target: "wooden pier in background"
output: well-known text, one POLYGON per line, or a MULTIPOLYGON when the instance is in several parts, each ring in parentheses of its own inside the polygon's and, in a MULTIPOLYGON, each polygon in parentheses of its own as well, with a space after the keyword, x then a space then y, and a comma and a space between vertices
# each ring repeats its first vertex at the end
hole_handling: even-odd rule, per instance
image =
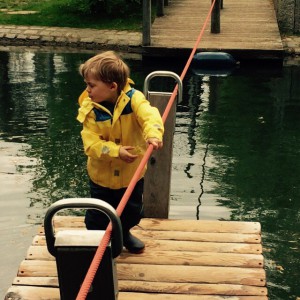
MULTIPOLYGON (((143 219, 138 227, 133 228, 132 232, 146 243, 145 253, 137 255, 131 254, 124 250, 116 260, 119 291, 118 300, 217 300, 226 298, 228 300, 267 300, 266 277, 262 252, 260 223, 254 222, 210 221, 159 219, 143 219)), ((43 228, 41 228, 28 251, 26 258, 21 263, 16 277, 6 295, 5 300, 41 300, 45 299, 60 300, 55 258, 48 253, 43 228)), ((84 229, 83 217, 57 216, 54 219, 54 227, 55 231, 70 229, 84 229)))
MULTIPOLYGON (((223 51, 231 54, 237 59, 255 59, 259 58, 268 59, 283 59, 283 46, 277 22, 273 1, 271 0, 223 0, 223 7, 220 14, 220 33, 217 34, 211 33, 211 25, 210 18, 197 51, 223 51)), ((177 56, 181 54, 185 54, 189 55, 195 44, 203 26, 211 4, 211 0, 168 0, 168 6, 164 6, 164 16, 155 18, 151 28, 151 46, 144 47, 144 51, 152 55, 159 54, 163 50, 166 56, 177 56)))

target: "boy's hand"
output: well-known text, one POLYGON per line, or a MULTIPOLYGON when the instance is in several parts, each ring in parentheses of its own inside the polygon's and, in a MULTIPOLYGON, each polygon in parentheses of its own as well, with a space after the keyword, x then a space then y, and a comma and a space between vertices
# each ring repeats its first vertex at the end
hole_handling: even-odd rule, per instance
POLYGON ((163 142, 156 138, 149 138, 147 141, 148 144, 152 144, 155 151, 156 150, 162 148, 163 144, 163 142))
POLYGON ((128 163, 132 163, 138 156, 130 153, 129 150, 133 150, 135 148, 131 146, 121 146, 119 152, 119 158, 124 161, 128 163))

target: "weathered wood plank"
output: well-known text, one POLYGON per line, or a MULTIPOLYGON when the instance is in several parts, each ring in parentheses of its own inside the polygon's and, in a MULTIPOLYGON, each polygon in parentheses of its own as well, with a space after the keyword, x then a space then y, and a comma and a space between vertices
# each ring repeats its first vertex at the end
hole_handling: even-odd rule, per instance
MULTIPOLYGON (((261 243, 261 235, 258 233, 254 234, 240 233, 235 233, 203 232, 178 231, 165 231, 161 230, 159 231, 145 230, 141 230, 137 227, 133 229, 135 234, 139 236, 140 238, 145 239, 168 240, 194 241, 205 242, 222 242, 245 243, 253 243, 257 244, 261 243)), ((54 229, 57 232, 63 230, 73 230, 84 229, 79 227, 62 227, 54 229)), ((44 234, 41 229, 38 234, 42 235, 44 234)))
POLYGON ((23 260, 20 265, 19 268, 17 275, 19 277, 57 277, 57 275, 56 262, 54 261, 31 260, 31 261, 27 260, 23 260))
MULTIPOLYGON (((59 289, 57 288, 36 287, 20 286, 12 286, 9 290, 4 300, 15 300, 19 299, 26 300, 60 300, 59 289)), ((119 295, 118 300, 187 300, 220 300, 225 299, 223 296, 203 295, 174 294, 150 294, 142 293, 120 292, 119 295)), ((265 296, 226 296, 227 300, 266 300, 269 299, 265 296)))
POLYGON ((158 282, 135 281, 123 280, 119 280, 119 288, 121 292, 130 291, 130 292, 137 291, 145 293, 174 293, 185 294, 208 295, 224 295, 229 296, 238 295, 242 296, 251 295, 258 295, 267 296, 267 289, 264 287, 249 286, 245 285, 221 284, 209 284, 187 283, 180 283, 158 282))
MULTIPOLYGON (((252 234, 261 234, 261 228, 260 223, 256 222, 223 221, 219 221, 201 220, 202 221, 188 220, 164 219, 155 219, 145 218, 140 221, 139 227, 148 230, 178 231, 194 232, 217 233, 229 233, 252 234)), ((54 219, 54 227, 57 228, 76 227, 80 228, 84 227, 83 217, 76 217, 56 216, 54 219)))
MULTIPOLYGON (((189 265, 216 266, 248 267, 249 268, 253 267, 255 268, 263 266, 263 256, 255 254, 218 253, 202 252, 199 256, 199 252, 184 251, 186 252, 178 251, 148 251, 146 248, 145 252, 139 255, 133 255, 127 252, 123 252, 116 260, 116 262, 136 263, 149 264, 189 265)), ((31 246, 28 250, 26 260, 41 260, 48 261, 50 260, 54 261, 56 259, 51 255, 50 255, 45 246, 31 246)))
POLYGON ((33 238, 32 245, 39 246, 45 246, 46 244, 46 239, 44 235, 37 235, 33 238))
MULTIPOLYGON (((222 284, 210 284, 188 283, 153 282, 125 280, 118 280, 119 292, 133 292, 137 291, 145 293, 176 293, 185 294, 208 295, 241 295, 245 296, 258 295, 267 296, 267 287, 260 287, 244 285, 222 284)), ((58 277, 16 277, 13 282, 14 285, 54 287, 58 287, 58 277)))
MULTIPOLYGON (((163 251, 167 250, 172 249, 176 251, 211 252, 229 253, 260 254, 262 253, 262 246, 259 244, 234 243, 229 243, 205 242, 183 241, 158 240, 144 239, 145 244, 147 249, 159 249, 163 251)), ((45 237, 41 236, 35 236, 33 242, 34 245, 46 246, 46 242, 45 237)))
MULTIPOLYGON (((193 241, 204 242, 217 242, 248 243, 258 244, 261 243, 261 234, 251 234, 229 233, 210 233, 200 232, 178 231, 158 231, 144 230, 134 229, 134 233, 143 239, 169 240, 193 241)), ((64 227, 66 228, 56 228, 56 232, 63 230, 77 230, 80 228, 71 227, 73 228, 64 227)), ((38 240, 38 236, 36 239, 38 240)))
MULTIPOLYGON (((170 265, 153 265, 131 264, 125 264, 119 263, 117 266, 119 279, 128 280, 157 281, 176 282, 187 282, 218 283, 222 283, 241 284, 263 286, 265 285, 265 272, 263 269, 253 268, 221 267, 190 266, 170 265)), ((18 277, 53 277, 57 276, 56 263, 53 261, 39 261, 35 260, 31 261, 24 260, 21 264, 18 273, 18 277)))
POLYGON ((226 221, 217 221, 203 220, 199 221, 191 220, 180 220, 168 219, 164 220, 158 219, 145 219, 140 222, 139 227, 143 229, 152 230, 176 231, 197 232, 204 232, 208 233, 212 232, 217 233, 245 233, 250 234, 261 233, 261 228, 260 223, 256 222, 248 222, 226 221))
POLYGON ((204 242, 181 241, 157 240, 144 240, 146 247, 150 249, 154 249, 158 248, 161 250, 167 250, 172 249, 176 251, 188 251, 209 252, 232 253, 239 253, 260 254, 262 253, 262 249, 261 245, 257 244, 233 243, 226 243, 204 242))
MULTIPOLYGON (((124 280, 135 280, 160 282, 171 282, 218 283, 243 284, 250 285, 265 286, 265 272, 263 269, 255 268, 220 267, 202 266, 158 265, 126 264, 118 263, 117 267, 118 271, 118 278, 124 280)), ((57 276, 56 262, 52 261, 30 261, 24 260, 21 264, 18 273, 18 277, 53 277, 57 276)))
POLYGON ((207 242, 221 242, 219 243, 225 242, 230 243, 228 242, 237 243, 253 243, 257 244, 261 243, 261 234, 253 234, 231 233, 216 233, 212 232, 208 233, 204 232, 177 231, 165 231, 139 230, 138 227, 134 229, 135 234, 137 235, 142 239, 170 240, 190 241, 207 242))
POLYGON ((125 252, 117 259, 117 263, 124 263, 124 262, 132 264, 137 263, 141 264, 160 265, 174 265, 207 266, 242 267, 251 268, 260 268, 263 264, 263 259, 262 255, 246 254, 219 253, 203 252, 200 255, 199 252, 184 251, 186 252, 176 251, 146 251, 137 257, 125 252))
POLYGON ((35 260, 54 261, 55 259, 55 257, 50 254, 46 246, 30 246, 27 251, 27 253, 25 259, 28 260, 35 260))
POLYGON ((220 283, 253 285, 258 286, 264 286, 266 278, 264 269, 250 268, 217 267, 191 266, 181 266, 159 265, 124 264, 117 264, 118 278, 122 280, 135 280, 146 281, 161 282, 196 283, 211 283, 220 284, 220 283))
POLYGON ((58 281, 58 277, 54 276, 46 277, 39 277, 35 276, 37 277, 15 277, 13 281, 13 285, 31 286, 50 287, 57 287, 59 286, 58 281))
POLYGON ((60 300, 59 288, 40 287, 18 286, 13 286, 11 287, 10 287, 6 295, 4 300, 21 300, 19 299, 26 300, 60 300))
MULTIPOLYGON (((142 239, 168 240, 192 241, 205 242, 224 242, 231 243, 229 242, 236 243, 250 243, 257 244, 261 243, 261 234, 253 234, 231 233, 216 233, 212 232, 212 233, 199 232, 179 231, 167 231, 159 230, 161 231, 142 230, 136 229, 140 227, 137 227, 133 229, 134 234, 137 235, 142 239)), ((65 230, 76 230, 79 228, 57 228, 56 231, 65 230)))
POLYGON ((84 221, 84 217, 76 216, 58 216, 58 215, 54 217, 54 227, 85 227, 84 221))
POLYGON ((226 299, 227 300, 267 300, 267 297, 261 296, 237 296, 229 297, 231 296, 224 298, 223 296, 197 295, 175 294, 154 294, 132 293, 120 293, 119 298, 119 300, 222 300, 226 299))

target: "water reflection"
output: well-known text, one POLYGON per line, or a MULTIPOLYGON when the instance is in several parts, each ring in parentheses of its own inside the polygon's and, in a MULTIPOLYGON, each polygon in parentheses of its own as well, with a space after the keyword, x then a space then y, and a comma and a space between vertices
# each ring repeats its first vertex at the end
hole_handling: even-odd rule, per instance
MULTIPOLYGON (((171 216, 182 218, 240 220, 259 221, 262 225, 270 299, 293 299, 300 296, 298 282, 300 262, 299 241, 300 152, 299 148, 300 136, 300 88, 298 84, 300 67, 290 66, 282 69, 241 68, 227 77, 216 77, 200 76, 190 73, 184 81, 184 99, 177 109, 173 156, 173 164, 171 188, 171 216)), ((31 189, 27 196, 39 222, 44 208, 52 202, 65 197, 88 197, 87 179, 85 171, 85 159, 80 138, 80 125, 75 120, 77 112, 77 98, 84 86, 77 71, 78 67, 90 54, 70 54, 23 52, 0 52, 0 138, 2 142, 27 144, 26 155, 35 162, 33 178, 28 184, 31 189)), ((151 71, 163 68, 128 59, 137 88, 141 90, 144 79, 151 71)), ((172 63, 162 69, 180 73, 182 69, 172 63)))
POLYGON ((81 59, 86 58, 79 55, 76 60, 69 56, 58 55, 51 53, 41 53, 37 55, 33 53, 21 52, 15 53, 1 52, 1 72, 6 80, 2 80, 0 111, 2 112, 0 124, 2 139, 6 141, 23 142, 32 145, 27 155, 37 158, 35 177, 32 183, 32 190, 30 196, 30 206, 48 207, 49 203, 60 198, 86 194, 83 184, 86 180, 82 171, 84 167, 79 129, 75 119, 77 107, 76 101, 79 90, 83 88, 81 80, 77 74, 76 70, 81 59))
MULTIPOLYGON (((178 192, 178 177, 185 183, 180 201, 194 206, 197 218, 209 218, 206 207, 215 213, 214 218, 222 219, 260 221, 263 229, 264 251, 267 265, 270 299, 294 299, 300 294, 297 282, 300 262, 299 245, 300 234, 299 201, 300 192, 299 179, 300 106, 299 87, 296 83, 300 77, 300 68, 295 66, 269 72, 258 69, 240 70, 231 76, 226 78, 206 77, 198 78, 190 77, 186 85, 192 93, 186 99, 186 106, 178 112, 177 116, 183 124, 177 124, 179 128, 175 135, 175 149, 184 123, 188 127, 186 134, 185 158, 189 152, 189 160, 185 161, 175 156, 175 167, 180 162, 184 164, 185 181, 179 173, 173 172, 176 181, 174 193, 178 192), (189 189, 187 182, 193 182, 193 187, 197 187, 194 177, 198 180, 199 188, 189 189), (229 208, 226 212, 215 210, 221 207, 229 208), (182 113, 185 113, 185 120, 181 121, 182 113), (196 166, 198 173, 191 173, 196 166), (198 205, 194 202, 198 195, 198 205), (192 122, 185 122, 190 117, 192 122), (230 216, 226 216, 229 210, 230 216)), ((191 211, 190 216, 196 216, 191 211)))
POLYGON ((300 194, 299 177, 299 163, 300 121, 299 117, 300 109, 299 87, 296 83, 300 74, 299 67, 283 68, 282 73, 270 74, 256 70, 254 75, 238 74, 225 78, 210 78, 210 92, 208 109, 203 111, 196 135, 202 145, 209 147, 203 157, 212 156, 217 163, 206 167, 206 177, 216 183, 214 187, 214 194, 221 195, 226 199, 218 199, 219 204, 231 208, 231 220, 259 220, 262 225, 264 236, 265 255, 268 259, 268 270, 271 299, 295 299, 299 294, 299 288, 297 284, 291 288, 291 284, 299 274, 299 269, 294 269, 295 264, 299 266, 299 240, 300 236, 299 217, 299 198, 300 194))

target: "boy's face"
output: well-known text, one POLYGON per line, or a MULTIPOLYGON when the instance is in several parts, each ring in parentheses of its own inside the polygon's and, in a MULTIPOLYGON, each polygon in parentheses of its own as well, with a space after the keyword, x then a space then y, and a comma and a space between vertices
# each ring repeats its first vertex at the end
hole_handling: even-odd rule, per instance
POLYGON ((88 75, 85 79, 86 85, 87 83, 86 91, 88 92, 89 96, 93 102, 100 103, 104 101, 115 102, 117 102, 116 101, 118 97, 118 92, 117 85, 115 82, 111 83, 106 83, 97 79, 93 76, 88 75))

